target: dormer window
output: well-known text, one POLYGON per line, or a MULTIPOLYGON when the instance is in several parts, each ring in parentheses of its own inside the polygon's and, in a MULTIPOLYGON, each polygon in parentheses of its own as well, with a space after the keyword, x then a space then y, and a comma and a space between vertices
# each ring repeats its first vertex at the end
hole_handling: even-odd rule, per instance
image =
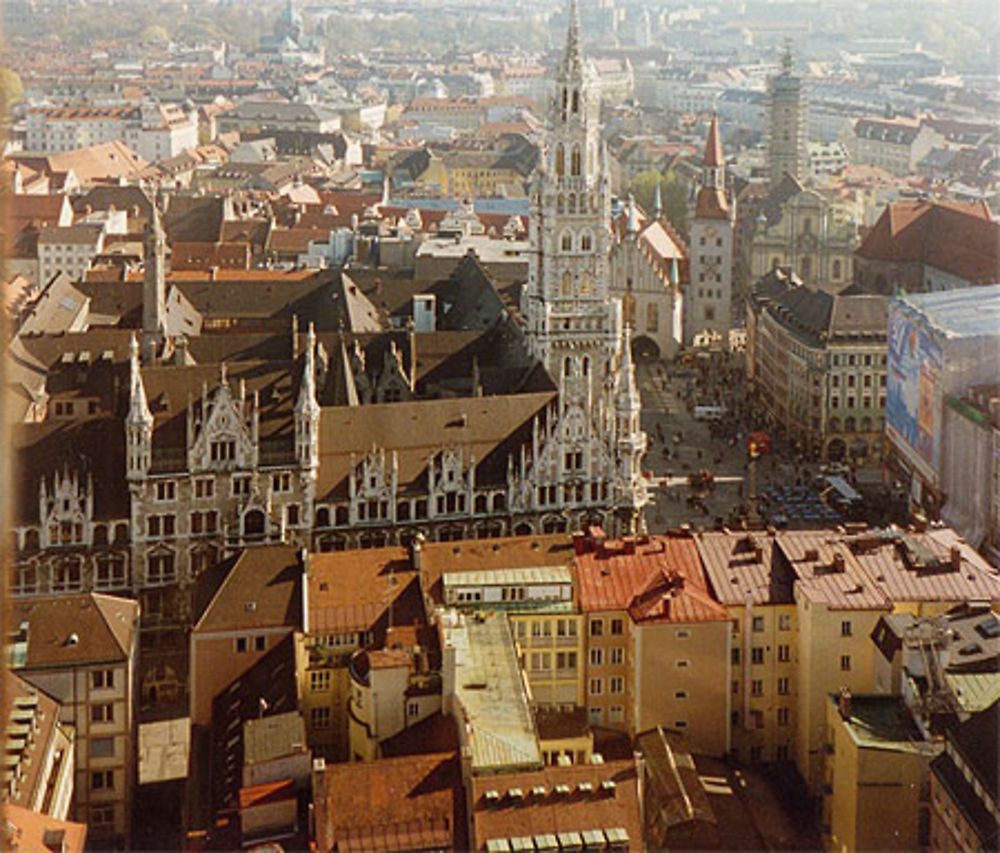
POLYGON ((220 441, 213 441, 210 445, 210 457, 212 462, 227 462, 235 460, 236 454, 236 444, 234 440, 224 440, 220 441))

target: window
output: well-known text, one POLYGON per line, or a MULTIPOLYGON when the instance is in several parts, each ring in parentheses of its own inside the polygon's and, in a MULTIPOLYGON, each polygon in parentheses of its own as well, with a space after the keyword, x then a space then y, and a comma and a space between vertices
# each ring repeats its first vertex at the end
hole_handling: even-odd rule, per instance
POLYGON ((123 557, 116 555, 102 555, 96 560, 95 589, 106 589, 119 588, 127 585, 126 581, 125 562, 123 557))
POLYGON ((589 721, 591 725, 601 725, 603 722, 603 709, 599 707, 592 707, 588 709, 589 721))
POLYGON ((589 658, 591 666, 599 666, 603 665, 603 649, 599 648, 594 648, 590 650, 589 658))
POLYGON ((659 305, 654 302, 647 303, 646 316, 646 327, 648 332, 657 334, 659 325, 659 305))
POLYGON ((678 700, 685 700, 689 697, 687 691, 677 690, 674 694, 674 698, 678 700))
POLYGON ((112 703, 103 703, 91 705, 91 723, 100 723, 105 722, 109 723, 114 721, 114 707, 112 703))
POLYGON ((619 636, 623 634, 623 619, 612 619, 610 627, 611 629, 611 634, 614 635, 619 636))
POLYGON ((300 510, 299 505, 295 504, 286 506, 286 523, 290 526, 297 526, 300 522, 300 510))
POLYGON ((569 619, 559 619, 557 622, 557 637, 577 637, 577 624, 575 620, 569 619))
POLYGON ((777 722, 779 726, 787 726, 789 722, 789 709, 786 707, 777 708, 777 722))
POLYGON ((765 621, 763 616, 754 616, 752 620, 752 628, 753 632, 758 633, 764 631, 765 621))
POLYGON ((329 670, 310 671, 310 688, 311 692, 329 692, 331 685, 331 674, 329 670))
POLYGON ((612 705, 609 710, 609 719, 611 723, 622 723, 624 718, 624 710, 623 706, 617 705, 612 705))
POLYGON ((331 708, 327 706, 318 706, 310 709, 310 720, 311 726, 315 729, 329 728, 331 724, 331 708))
POLYGON ((235 648, 237 653, 245 653, 248 649, 248 637, 237 637, 235 640, 235 648))
POLYGON ((95 737, 89 739, 89 754, 91 758, 110 758, 114 757, 115 751, 115 737, 95 737))
POLYGON ((760 729, 764 728, 764 715, 762 710, 751 710, 751 719, 753 728, 760 729))
POLYGON ((52 580, 52 592, 59 592, 74 591, 82 589, 81 564, 76 560, 67 560, 56 565, 53 571, 52 580))
POLYGON ((752 647, 752 656, 751 660, 752 664, 764 664, 764 647, 752 647))
POLYGON ((690 661, 686 659, 677 660, 675 664, 676 668, 681 669, 688 668, 690 664, 690 661))
POLYGON ((148 563, 147 582, 151 584, 167 583, 175 581, 174 554, 153 554, 148 559, 148 563))
POLYGON ((227 440, 225 441, 214 441, 210 443, 210 458, 212 462, 227 462, 235 460, 236 454, 235 452, 236 444, 234 440, 227 440))
POLYGON ((286 493, 291 491, 291 476, 289 472, 283 472, 281 473, 276 473, 272 475, 272 491, 279 493, 286 493))
POLYGON ((731 665, 739 665, 740 661, 740 648, 733 648, 731 651, 731 665))
POLYGON ((852 636, 852 622, 849 620, 844 620, 841 624, 841 637, 848 637, 852 636))
POLYGON ((683 729, 688 726, 688 722, 685 720, 676 720, 674 723, 674 728, 679 729, 683 729))
POLYGON ((598 637, 603 635, 603 620, 599 619, 595 619, 590 622, 589 631, 591 637, 598 637))
POLYGON ((114 671, 109 669, 107 670, 99 670, 91 672, 92 678, 92 689, 98 690, 101 689, 110 689, 114 687, 114 671))
POLYGON ((690 631, 686 629, 679 629, 675 631, 675 637, 678 639, 690 639, 690 631))
POLYGON ((841 671, 851 671, 851 659, 850 655, 842 655, 840 658, 840 667, 841 671))
POLYGON ((593 696, 601 695, 603 692, 603 679, 599 678, 591 678, 589 681, 589 693, 593 696))
POLYGON ((778 645, 778 658, 779 662, 790 662, 790 646, 786 644, 778 645))
POLYGON ((419 702, 414 701, 410 701, 407 705, 407 714, 408 718, 412 719, 418 717, 420 712, 420 706, 419 702))
POLYGON ((114 789, 114 774, 112 770, 104 770, 91 773, 91 790, 97 791, 104 790, 110 791, 114 789))
POLYGON ((262 635, 254 637, 254 645, 255 651, 264 651, 266 647, 266 637, 262 635))
POLYGON ((739 689, 740 685, 739 681, 734 679, 731 683, 731 691, 733 695, 739 695, 739 689))
POLYGON ((231 483, 231 493, 233 497, 244 497, 249 496, 250 492, 251 479, 247 476, 233 476, 231 483))
POLYGON ((619 646, 611 648, 609 652, 610 658, 610 664, 615 665, 621 665, 624 661, 624 648, 619 646))
POLYGON ((158 501, 173 501, 176 497, 176 486, 174 481, 160 481, 155 483, 155 499, 158 501))
POLYGON ((751 696, 763 696, 763 680, 759 679, 753 679, 751 682, 751 696))
POLYGON ((624 692, 624 679, 620 676, 612 676, 609 680, 609 690, 611 694, 620 694, 624 692))
POLYGON ((778 624, 779 630, 785 631, 790 630, 791 626, 791 620, 789 614, 779 614, 779 620, 778 624))
POLYGON ((562 251, 572 251, 572 237, 571 233, 567 231, 563 233, 561 240, 561 247, 562 251))
POLYGON ((577 666, 577 656, 576 652, 558 652, 556 655, 557 670, 574 670, 577 666))
POLYGON ((115 820, 115 810, 114 806, 101 806, 90 808, 87 822, 88 826, 97 829, 102 828, 113 827, 115 820))
POLYGON ((214 479, 209 478, 195 479, 195 497, 198 499, 214 498, 215 490, 215 483, 214 479))

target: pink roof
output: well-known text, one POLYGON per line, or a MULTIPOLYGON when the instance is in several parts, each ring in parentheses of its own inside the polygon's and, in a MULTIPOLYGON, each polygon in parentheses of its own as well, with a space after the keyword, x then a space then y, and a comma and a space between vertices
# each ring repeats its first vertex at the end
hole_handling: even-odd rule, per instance
POLYGON ((599 544, 591 540, 585 541, 575 559, 581 608, 585 611, 628 610, 635 621, 664 621, 687 622, 712 621, 726 618, 725 608, 711 598, 694 541, 686 537, 657 536, 633 541, 611 541, 599 544))

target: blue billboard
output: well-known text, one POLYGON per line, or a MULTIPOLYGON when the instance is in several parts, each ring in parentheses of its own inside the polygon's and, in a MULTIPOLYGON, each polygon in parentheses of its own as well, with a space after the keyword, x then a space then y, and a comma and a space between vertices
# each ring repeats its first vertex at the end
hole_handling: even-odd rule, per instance
POLYGON ((939 342, 922 317, 897 300, 891 300, 889 313, 886 419, 888 436, 928 481, 936 484, 939 464, 941 423, 941 382, 942 352, 939 342))

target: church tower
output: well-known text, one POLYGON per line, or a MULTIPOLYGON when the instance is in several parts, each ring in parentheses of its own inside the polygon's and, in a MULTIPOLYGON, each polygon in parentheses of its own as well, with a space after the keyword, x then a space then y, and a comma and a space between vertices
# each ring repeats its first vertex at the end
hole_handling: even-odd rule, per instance
POLYGON ((560 389, 552 420, 543 429, 536 425, 530 465, 522 458, 519 490, 536 509, 558 508, 577 525, 589 523, 597 509, 614 508, 598 522, 611 525, 610 532, 631 532, 642 528, 641 511, 648 497, 641 479, 641 457, 646 445, 640 425, 640 401, 623 332, 622 301, 610 296, 611 201, 607 150, 601 139, 599 86, 594 71, 582 56, 577 0, 571 0, 565 51, 557 70, 555 92, 549 108, 547 142, 530 187, 531 204, 529 277, 521 298, 528 352, 542 362, 560 389))
POLYGON ((555 91, 549 110, 550 137, 531 189, 531 251, 528 280, 522 299, 522 311, 527 323, 527 340, 531 353, 541 360, 554 378, 585 375, 602 384, 620 347, 621 304, 609 302, 610 198, 606 150, 600 138, 600 91, 595 75, 582 56, 579 40, 579 17, 575 0, 571 0, 569 25, 564 56, 558 68, 555 91))
POLYGON ((807 151, 806 104, 803 97, 801 79, 792 73, 793 63, 790 43, 786 43, 786 48, 782 58, 782 71, 769 80, 767 102, 768 118, 767 141, 767 162, 770 185, 775 186, 786 172, 802 183, 807 175, 807 151))
POLYGON ((717 119, 713 116, 707 140, 700 187, 697 194, 695 213, 690 229, 690 282, 684 297, 684 344, 690 347, 701 332, 715 332, 722 336, 724 346, 728 344, 732 307, 732 278, 733 216, 727 196, 724 158, 717 119))
POLYGON ((145 262, 143 278, 142 313, 143 322, 142 333, 142 353, 143 363, 148 365, 154 363, 165 340, 166 330, 166 241, 160 218, 158 206, 154 197, 152 204, 152 212, 145 239, 145 262))

